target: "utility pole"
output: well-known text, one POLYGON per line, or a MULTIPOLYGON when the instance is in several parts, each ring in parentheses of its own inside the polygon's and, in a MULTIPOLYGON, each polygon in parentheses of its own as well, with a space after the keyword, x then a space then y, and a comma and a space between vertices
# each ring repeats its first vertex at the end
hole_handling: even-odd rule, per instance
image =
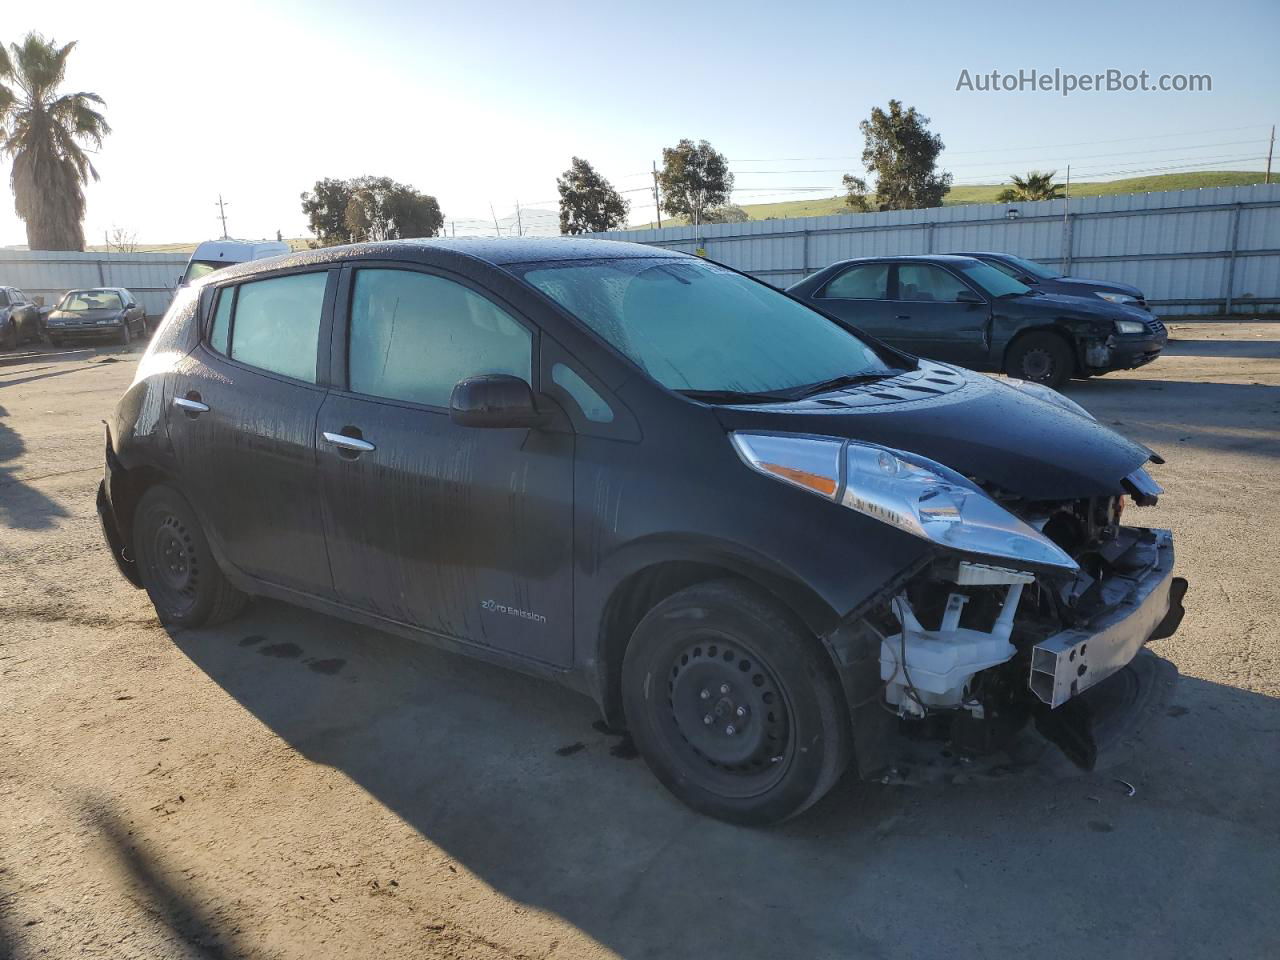
POLYGON ((1275 126, 1273 123, 1271 130, 1267 160, 1266 173, 1264 183, 1269 184, 1270 180, 1273 153, 1275 142, 1275 126))
POLYGON ((452 238, 456 238, 456 221, 450 221, 450 234, 452 238))
POLYGON ((1070 249, 1071 245, 1069 215, 1068 215, 1070 192, 1070 163, 1067 168, 1064 197, 1062 269, 1064 273, 1070 270, 1070 249))
POLYGON ((491 211, 491 215, 493 219, 495 230, 495 236, 501 236, 501 234, 496 215, 492 202, 490 202, 491 211))
POLYGON ((655 203, 658 229, 662 229, 661 204, 658 174, 656 166, 656 161, 653 161, 653 192, 655 203))
POLYGON ((222 225, 222 239, 225 240, 229 239, 226 223, 225 204, 220 192, 218 198, 219 215, 222 225))
POLYGON ((520 205, 518 199, 515 202, 517 218, 517 224, 518 236, 523 237, 522 222, 522 218, 520 205))

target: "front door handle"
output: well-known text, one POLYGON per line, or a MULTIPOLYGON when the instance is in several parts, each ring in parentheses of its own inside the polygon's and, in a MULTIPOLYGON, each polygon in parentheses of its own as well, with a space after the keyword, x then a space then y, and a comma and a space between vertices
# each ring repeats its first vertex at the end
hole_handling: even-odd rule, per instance
POLYGON ((193 416, 210 411, 210 407, 199 400, 188 397, 176 397, 173 401, 173 405, 183 410, 189 415, 193 416))
POLYGON ((328 442, 336 446, 341 450, 356 453, 370 452, 376 449, 375 445, 363 439, 339 433, 323 432, 322 436, 328 442))
POLYGON ((899 314, 895 316, 895 320, 910 320, 910 315, 899 314))

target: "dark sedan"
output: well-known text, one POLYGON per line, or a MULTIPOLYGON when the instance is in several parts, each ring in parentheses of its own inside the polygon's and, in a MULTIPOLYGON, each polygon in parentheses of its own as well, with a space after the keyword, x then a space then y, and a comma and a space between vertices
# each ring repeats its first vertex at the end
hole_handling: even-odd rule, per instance
POLYGON ((1146 309, 1150 309, 1143 292, 1135 286, 1116 282, 1066 276, 1057 270, 1034 261, 1005 253, 989 252, 959 252, 954 255, 972 257, 986 263, 1043 293, 1079 297, 1097 297, 1112 303, 1146 309))
POLYGON ((146 311, 126 288, 92 288, 69 291, 49 315, 46 322, 46 331, 51 344, 55 347, 72 338, 110 339, 122 345, 128 345, 135 336, 145 336, 148 331, 146 311))
POLYGON ((1071 377, 1084 377, 1148 364, 1160 354, 1168 339, 1163 324, 1146 311, 1098 300, 1041 294, 997 269, 972 257, 950 256, 911 256, 840 261, 791 287, 787 292, 848 324, 915 355, 960 364, 975 370, 1004 372, 1018 378, 1057 387, 1071 377))
POLYGON ((14 350, 22 341, 39 339, 39 307, 19 289, 0 286, 0 349, 14 350))

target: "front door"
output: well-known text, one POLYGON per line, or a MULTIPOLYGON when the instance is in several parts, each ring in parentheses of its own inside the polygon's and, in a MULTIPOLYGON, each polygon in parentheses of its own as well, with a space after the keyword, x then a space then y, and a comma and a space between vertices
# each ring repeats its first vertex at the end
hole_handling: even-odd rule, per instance
POLYGON ((454 424, 448 415, 449 396, 459 379, 487 373, 506 373, 534 382, 536 331, 461 279, 423 271, 388 267, 349 270, 338 299, 349 303, 345 379, 349 389, 331 392, 321 408, 317 430, 328 544, 336 594, 344 603, 439 635, 557 665, 572 661, 572 579, 573 433, 544 430, 468 428, 454 424))
POLYGON ((892 339, 894 345, 922 357, 969 366, 981 366, 987 358, 987 324, 989 308, 985 300, 960 279, 945 269, 930 263, 901 263, 896 266, 896 291, 893 303, 897 332, 892 339), (981 302, 970 302, 960 299, 967 296, 981 302))
POLYGON ((212 541, 235 568, 269 582, 325 597, 331 593, 331 580, 326 553, 316 464, 315 423, 326 389, 317 383, 326 286, 337 270, 283 275, 219 289, 210 334, 176 367, 167 414, 168 428, 180 466, 182 491, 195 506, 212 541))

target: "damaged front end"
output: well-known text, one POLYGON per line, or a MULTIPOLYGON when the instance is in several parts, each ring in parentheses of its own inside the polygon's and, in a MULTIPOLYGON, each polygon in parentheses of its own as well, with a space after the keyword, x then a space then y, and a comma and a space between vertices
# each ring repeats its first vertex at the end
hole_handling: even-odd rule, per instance
MULTIPOLYGON (((1046 504, 1003 501, 1003 505, 1061 548, 1076 564, 1075 571, 1030 571, 953 558, 935 560, 865 618, 879 638, 879 662, 884 706, 896 714, 906 735, 946 741, 963 755, 983 755, 1003 748, 1030 722, 1078 765, 1091 770, 1097 758, 1091 715, 1075 698, 1125 668, 1149 641, 1173 635, 1182 618, 1186 580, 1173 576, 1174 552, 1170 531, 1122 525, 1125 495, 1046 504)), ((1142 470, 1126 481, 1136 503, 1153 504, 1159 491, 1142 470)))
POLYGON ((1002 490, 917 454, 860 441, 830 437, 735 432, 732 439, 747 466, 927 541, 937 548, 921 566, 905 572, 825 639, 842 679, 852 715, 854 746, 860 775, 876 778, 895 763, 893 735, 946 742, 964 755, 992 754, 1010 743, 1029 722, 1080 766, 1092 768, 1097 752, 1089 714, 1079 696, 1126 667, 1148 641, 1173 634, 1180 622, 1186 581, 1173 576, 1174 553, 1170 531, 1127 526, 1120 519, 1126 505, 1153 506, 1162 491, 1141 466, 1113 483, 1095 482, 1111 493, 1048 501, 1002 490))

